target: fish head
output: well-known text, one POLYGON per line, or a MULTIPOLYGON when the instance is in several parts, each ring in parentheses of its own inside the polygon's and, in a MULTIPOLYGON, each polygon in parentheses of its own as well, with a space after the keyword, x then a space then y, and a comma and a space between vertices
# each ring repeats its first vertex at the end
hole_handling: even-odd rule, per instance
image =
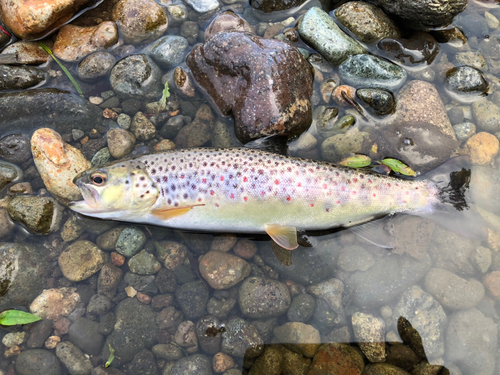
POLYGON ((73 210, 85 215, 106 219, 131 219, 142 215, 148 212, 158 199, 159 190, 148 174, 144 163, 128 161, 104 167, 90 169, 75 177, 74 182, 80 190, 83 197, 83 201, 72 202, 69 207, 73 210))

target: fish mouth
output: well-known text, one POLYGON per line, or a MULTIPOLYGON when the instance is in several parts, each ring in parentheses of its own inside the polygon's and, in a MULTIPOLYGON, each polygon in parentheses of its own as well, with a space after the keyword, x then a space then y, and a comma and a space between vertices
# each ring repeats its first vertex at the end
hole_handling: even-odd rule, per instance
POLYGON ((84 199, 80 201, 72 202, 69 204, 69 208, 77 212, 85 214, 86 213, 95 213, 98 211, 99 203, 99 195, 96 189, 93 188, 84 184, 77 180, 76 186, 77 185, 84 199))

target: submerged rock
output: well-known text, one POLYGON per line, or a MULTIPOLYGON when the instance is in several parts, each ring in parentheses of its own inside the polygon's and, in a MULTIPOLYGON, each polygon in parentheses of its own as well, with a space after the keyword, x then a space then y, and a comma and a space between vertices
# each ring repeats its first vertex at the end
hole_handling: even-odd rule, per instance
POLYGON ((455 100, 465 103, 475 101, 486 95, 488 88, 488 84, 480 71, 472 67, 466 66, 462 66, 451 69, 446 72, 445 87, 448 94, 455 100))
POLYGON ((359 89, 356 91, 356 95, 359 99, 365 103, 372 109, 375 114, 380 115, 385 115, 394 112, 396 104, 394 96, 390 91, 382 89, 370 88, 372 89, 359 89))
POLYGON ((158 66, 146 55, 140 54, 138 55, 131 55, 124 58, 117 62, 110 72, 110 83, 113 89, 120 98, 125 99, 152 100, 156 100, 161 97, 162 89, 161 79, 162 73, 158 66))
POLYGON ((335 65, 339 65, 351 55, 362 54, 367 52, 360 44, 345 33, 340 29, 329 15, 318 7, 311 7, 300 20, 298 29, 301 37, 321 54, 328 61, 335 65))
POLYGON ((205 41, 207 41, 216 34, 223 31, 234 31, 254 33, 252 26, 247 21, 231 10, 227 10, 217 15, 217 16, 207 27, 205 31, 204 37, 205 41))
POLYGON ((92 242, 84 240, 85 241, 77 241, 66 248, 59 256, 58 263, 64 276, 71 281, 78 282, 86 279, 100 270, 104 264, 106 259, 105 253, 92 242))
POLYGON ((114 7, 112 13, 112 18, 117 24, 126 43, 135 44, 147 41, 152 41, 163 35, 167 28, 168 24, 168 19, 165 12, 161 6, 152 0, 120 0, 114 7))
POLYGON ((250 274, 251 270, 251 266, 245 261, 239 257, 218 251, 209 251, 199 260, 199 267, 201 275, 209 284, 213 289, 227 289, 237 284, 250 274))
POLYGON ((395 61, 411 69, 423 69, 432 63, 439 53, 439 44, 430 34, 418 32, 414 34, 408 39, 398 38, 387 38, 380 41, 377 46, 383 55, 387 57, 392 61, 395 61))
POLYGON ((285 10, 302 5, 307 0, 250 0, 250 4, 253 8, 261 11, 265 13, 269 13, 277 11, 281 11, 285 10))
POLYGON ((60 0, 43 3, 35 2, 28 2, 21 0, 2 0, 0 3, 0 12, 2 15, 2 20, 5 25, 12 32, 20 39, 35 39, 40 38, 49 33, 53 30, 69 21, 75 14, 87 6, 97 1, 89 0, 60 0))
POLYGON ((107 52, 97 52, 88 56, 81 61, 78 65, 78 75, 81 80, 90 82, 105 78, 109 73, 115 63, 115 56, 107 52))
POLYGON ((0 310, 17 306, 26 306, 42 291, 43 286, 50 271, 50 265, 48 259, 48 252, 45 248, 30 244, 1 243, 0 246, 0 310))
POLYGON ((405 70, 399 66, 387 61, 372 55, 362 54, 347 57, 347 59, 339 66, 339 75, 346 83, 357 88, 382 88, 392 91, 396 91, 403 85, 406 80, 407 74, 405 70))
POLYGON ((467 0, 460 0, 442 1, 438 0, 431 2, 424 0, 375 0, 374 3, 382 8, 386 12, 401 18, 406 22, 406 26, 410 26, 421 29, 445 26, 451 23, 454 17, 463 11, 467 5, 467 0))
POLYGON ((440 304, 430 295, 426 293, 418 286, 413 286, 403 293, 394 309, 393 315, 396 320, 395 325, 399 328, 401 337, 405 343, 409 344, 412 348, 419 356, 431 359, 439 357, 444 354, 444 331, 448 322, 446 314, 440 304), (421 343, 414 340, 406 343, 406 336, 414 336, 413 329, 420 335, 421 343), (402 316, 411 325, 403 325, 406 329, 401 333, 401 325, 396 321, 402 316))
MULTIPOLYGON (((23 173, 21 169, 17 165, 9 163, 4 161, 0 161, 0 191, 10 184, 16 182, 23 180, 23 173)), ((1 155, 1 150, 0 153, 1 155)))
POLYGON ((242 319, 238 318, 233 318, 226 325, 226 331, 222 333, 222 338, 221 351, 232 356, 239 357, 254 358, 260 355, 264 349, 263 345, 264 343, 257 330, 253 325, 242 319))
POLYGON ((31 138, 31 149, 35 164, 42 178, 47 189, 53 194, 67 203, 67 202, 80 199, 81 195, 79 189, 73 182, 76 175, 90 168, 91 164, 83 155, 79 150, 64 142, 59 134, 51 129, 43 128, 36 131, 31 138))
POLYGON ((0 91, 7 90, 16 90, 27 89, 36 86, 47 79, 47 74, 45 70, 40 68, 23 66, 18 67, 16 66, 0 65, 0 91))
POLYGON ((286 285, 276 280, 268 279, 260 277, 250 277, 243 282, 239 290, 239 305, 242 312, 245 316, 256 319, 278 316, 286 312, 291 302, 290 294, 286 285))
POLYGON ((57 231, 59 228, 62 216, 61 208, 53 198, 49 197, 43 197, 19 195, 10 200, 7 209, 11 219, 24 225, 32 232, 39 235, 45 235, 57 231))
POLYGON ((359 352, 350 345, 339 343, 329 343, 321 346, 314 357, 308 375, 342 375, 346 374, 355 375, 361 375, 365 367, 363 357, 359 352))
POLYGON ((350 1, 345 3, 335 10, 335 15, 340 23, 356 35, 362 43, 373 43, 388 37, 400 37, 400 31, 391 19, 379 8, 372 4, 359 1, 350 1))
POLYGON ((491 375, 495 373, 495 360, 497 349, 497 334, 498 328, 492 318, 486 317, 483 313, 476 309, 461 311, 452 315, 449 322, 446 334, 446 342, 447 350, 446 357, 451 361, 458 362, 465 371, 469 374, 480 374, 491 375))
POLYGON ((149 54, 156 62, 161 67, 165 69, 171 69, 183 62, 189 43, 183 36, 167 35, 155 41, 151 44, 147 46, 144 52, 149 54))
POLYGON ((370 362, 385 362, 386 358, 385 337, 385 322, 380 318, 367 314, 359 312, 356 312, 352 317, 352 324, 354 335, 362 351, 370 362))
POLYGON ((4 131, 10 131, 31 130, 35 127, 42 127, 47 126, 62 133, 70 133, 73 128, 78 128, 84 131, 90 130, 102 122, 102 110, 79 96, 62 90, 49 88, 51 89, 33 89, 28 91, 7 93, 0 94, 0 128, 4 131))
POLYGON ((18 41, 4 48, 0 54, 0 58, 4 54, 12 54, 16 55, 16 62, 20 64, 35 65, 43 64, 49 60, 50 56, 37 42, 18 41))
POLYGON ((16 357, 16 362, 15 366, 16 374, 23 375, 31 375, 35 374, 40 375, 42 374, 47 375, 61 375, 61 365, 57 357, 50 351, 42 349, 30 349, 22 351, 20 355, 16 357))
POLYGON ((95 52, 109 48, 118 42, 118 29, 114 22, 107 21, 96 26, 86 27, 82 27, 71 25, 66 25, 60 29, 53 47, 53 53, 59 58, 65 61, 72 62, 76 62, 88 55, 95 52))
POLYGON ((259 137, 275 134, 299 134, 310 125, 312 112, 309 98, 312 93, 313 75, 310 66, 302 55, 295 47, 291 47, 281 41, 264 39, 254 35, 237 32, 221 32, 216 34, 203 45, 197 45, 188 56, 187 63, 195 79, 207 92, 224 115, 232 115, 235 121, 235 128, 237 136, 243 143, 259 137))

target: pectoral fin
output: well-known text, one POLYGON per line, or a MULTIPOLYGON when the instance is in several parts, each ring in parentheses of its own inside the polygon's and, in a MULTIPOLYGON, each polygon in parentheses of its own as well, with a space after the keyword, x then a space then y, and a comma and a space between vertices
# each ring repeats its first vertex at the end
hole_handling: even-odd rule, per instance
POLYGON ((297 240, 297 232, 295 227, 282 226, 273 224, 268 224, 265 228, 266 233, 280 246, 285 249, 290 250, 294 250, 299 246, 297 240))
POLYGON ((167 208, 155 209, 151 211, 151 214, 156 217, 163 220, 167 220, 175 217, 183 215, 190 211, 193 208, 199 206, 204 206, 204 204, 196 204, 198 205, 182 206, 184 207, 167 208))

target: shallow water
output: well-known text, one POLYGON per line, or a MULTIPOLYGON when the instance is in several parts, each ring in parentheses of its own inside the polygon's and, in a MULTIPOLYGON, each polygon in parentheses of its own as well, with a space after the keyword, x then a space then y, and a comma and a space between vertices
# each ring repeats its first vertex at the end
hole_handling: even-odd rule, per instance
MULTIPOLYGON (((51 269, 43 288, 74 287, 81 294, 81 301, 68 317, 71 324, 83 317, 100 324, 101 339, 96 341, 99 348, 91 354, 92 348, 86 350, 94 367, 102 366, 109 357, 108 344, 123 351, 111 365, 129 374, 143 374, 145 370, 137 370, 138 358, 132 358, 139 350, 126 350, 118 338, 125 324, 132 333, 136 325, 141 332, 129 334, 143 337, 142 347, 151 350, 154 345, 176 343, 182 357, 198 353, 206 355, 211 363, 214 354, 221 351, 231 355, 235 369, 244 373, 308 373, 298 369, 299 363, 308 364, 312 355, 294 359, 295 372, 280 372, 255 354, 251 347, 245 358, 228 343, 231 330, 238 330, 234 318, 241 318, 252 324, 270 356, 291 355, 317 350, 313 343, 346 343, 365 352, 361 360, 368 366, 367 349, 357 340, 371 327, 385 343, 386 361, 412 374, 500 374, 500 357, 497 345, 500 291, 500 207, 496 186, 500 179, 499 160, 496 156, 487 166, 474 166, 469 197, 483 214, 488 228, 488 237, 481 241, 464 237, 423 218, 398 215, 391 219, 396 246, 393 250, 382 249, 366 242, 349 231, 310 235, 311 247, 301 247, 293 252, 289 267, 280 263, 266 236, 241 236, 221 238, 222 234, 182 232, 169 229, 134 225, 145 238, 143 248, 162 262, 162 273, 174 278, 166 288, 158 278, 136 277, 127 263, 119 267, 125 276, 110 297, 111 305, 103 315, 86 310, 91 297, 97 293, 100 271, 80 282, 72 282, 64 277, 57 261, 61 253, 74 241, 86 240, 99 244, 98 237, 104 232, 125 224, 84 218, 64 208, 60 230, 45 236, 33 234, 19 224, 2 239, 6 242, 41 246, 48 250, 51 269), (227 289, 217 290, 211 287, 199 272, 206 252, 225 248, 228 242, 234 245, 225 250, 246 260, 250 277, 279 281, 279 287, 258 291, 247 303, 240 283, 227 289), (223 337, 227 344, 203 344, 198 334, 198 347, 182 340, 182 326, 187 320, 199 326, 202 316, 218 313, 216 332, 205 330, 205 336, 223 337), (300 314, 304 309, 310 316, 304 322, 320 335, 299 349, 290 345, 284 349, 279 343, 288 344, 288 322, 301 321, 300 314), (81 234, 67 243, 61 237, 64 224, 74 217, 81 234), (139 292, 140 303, 120 312, 118 307, 129 299, 130 286, 139 292), (173 240, 177 251, 171 249, 167 259, 157 248, 173 240), (161 321, 155 328, 145 327, 144 316, 161 321), (353 316, 362 320, 360 331, 353 332, 353 316), (426 361, 439 367, 423 372, 426 361), (408 327, 407 321, 418 332, 424 345, 419 343, 418 335, 408 327), (166 314, 178 314, 168 325, 166 314), (377 321, 366 321, 366 314, 372 315, 377 321), (284 286, 289 295, 276 293, 284 286), (193 307, 185 299, 202 305, 193 307), (108 323, 117 317, 121 324, 108 323)), ((470 103, 456 103, 446 92, 440 72, 447 61, 453 61, 457 53, 468 51, 485 53, 491 45, 500 43, 500 27, 489 29, 486 23, 472 22, 472 17, 482 17, 487 10, 500 19, 500 6, 470 2, 469 7, 454 22, 467 36, 468 44, 460 49, 441 42, 439 52, 430 65, 408 70, 408 82, 414 79, 428 80, 436 87, 448 113, 455 107, 463 109, 464 121, 473 121, 470 103)), ((392 116, 360 115, 351 106, 340 107, 339 118, 346 114, 354 115, 359 131, 368 131, 381 150, 375 153, 374 159, 393 155, 383 154, 383 127, 392 116)), ((500 71, 497 60, 487 57, 484 74, 490 86, 488 99, 500 105, 500 97, 496 96, 500 71)), ((31 159, 18 166, 26 172, 23 182, 31 182, 35 194, 48 195, 31 159)), ((171 88, 171 103, 179 102, 182 115, 187 100, 197 107, 211 102, 198 90, 194 99, 184 100, 171 88)), ((231 7, 259 30, 259 20, 247 3, 237 2, 231 7)), ((81 83, 86 99, 112 89, 106 80, 95 84, 81 83)), ((16 358, 1 344, 0 350, 9 354, 0 357, 0 374, 13 374, 16 358)), ((155 352, 154 360, 146 356, 158 374, 166 374, 176 359, 166 359, 155 352)), ((96 17, 107 20, 106 1, 75 22, 87 25, 96 17)), ((406 162, 418 172, 425 172, 430 168, 420 167, 427 156, 417 152, 405 154, 406 162)), ((41 87, 55 87, 74 91, 65 75, 57 74, 41 87)), ((51 335, 59 336, 63 341, 72 341, 84 351, 78 334, 56 329, 51 335)), ((234 135, 232 119, 222 116, 212 107, 213 114, 230 129, 232 145, 241 145, 234 135)), ((321 160, 321 146, 317 146, 291 154, 321 160)), ((326 104, 321 100, 320 85, 316 77, 312 102, 315 108, 326 104)), ((136 144, 137 154, 150 151, 159 138, 136 144)), ((34 331, 33 326, 0 329, 1 338, 9 332, 34 331)), ((325 80, 339 70, 323 61, 325 80)), ((279 22, 297 14, 286 12, 273 16, 272 22, 279 22)), ((431 134, 425 147, 438 148, 443 146, 431 134)), ((28 136, 39 127, 34 121, 31 128, 21 130, 28 136)), ((96 138, 104 138, 109 121, 97 133, 96 138)), ((165 34, 179 35, 180 28, 170 27, 165 34)), ((10 128, 0 132, 0 137, 18 132, 10 128)), ((83 148, 82 142, 67 137, 76 148, 83 148)), ((188 20, 199 21, 195 12, 189 12, 188 20)), ((381 55, 381 51, 370 45, 370 53, 381 55)), ((26 340, 19 345, 21 351, 29 348, 26 340)), ((299 41, 296 46, 315 52, 299 41)), ((372 368, 365 373, 386 374, 372 368)), ((48 69, 61 70, 52 61, 48 69)), ((112 258, 113 246, 104 251, 112 258)), ((290 146, 293 151, 298 148, 296 139, 290 146)), ((65 64, 73 73, 77 65, 65 64)), ((28 306, 13 305, 8 307, 24 309, 28 306)), ((2 198, 8 194, 7 186, 1 193, 2 198)), ((70 373, 63 365, 62 373, 70 373)), ((139 45, 132 52, 141 52, 139 45)))

